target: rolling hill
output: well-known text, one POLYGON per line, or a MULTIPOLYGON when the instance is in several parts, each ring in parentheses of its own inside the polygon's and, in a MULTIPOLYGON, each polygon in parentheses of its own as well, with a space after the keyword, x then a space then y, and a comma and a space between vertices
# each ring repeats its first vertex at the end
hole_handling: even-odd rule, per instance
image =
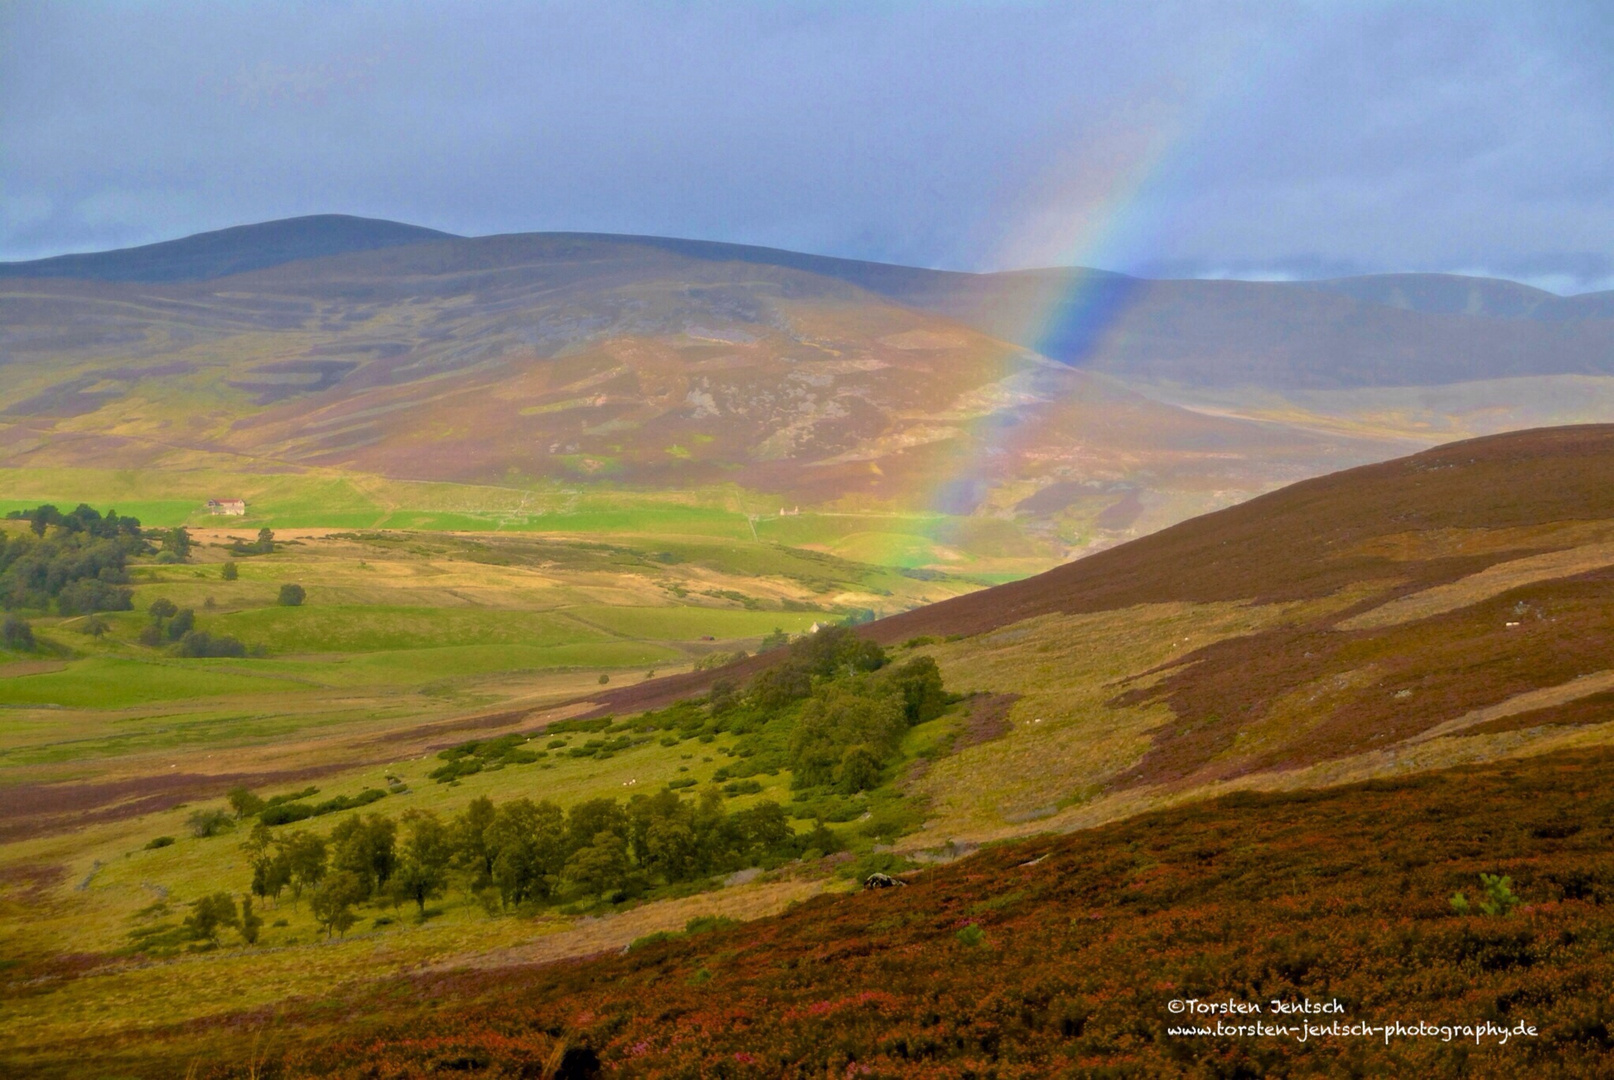
POLYGON ((982 523, 990 544, 959 523, 924 541, 901 540, 846 520, 828 528, 860 556, 945 569, 976 553, 1042 567, 1311 476, 1469 434, 1614 416, 1614 323, 1599 296, 1559 298, 1507 282, 1410 274, 1307 283, 1141 280, 1084 269, 977 274, 924 270, 700 241, 577 234, 459 238, 400 224, 330 215, 242 227, 135 249, 0 265, 0 463, 20 497, 76 499, 48 470, 101 471, 99 488, 170 502, 189 497, 130 478, 223 476, 255 497, 254 477, 374 478, 484 485, 531 496, 547 486, 630 492, 744 491, 751 516, 801 506, 829 512, 939 514, 982 523))
MULTIPOLYGON (((1025 524, 1019 544, 1053 545, 1042 564, 1237 500, 1280 483, 1416 445, 1396 437, 1306 432, 1284 424, 1217 417, 1153 400, 1104 375, 1067 365, 841 279, 741 251, 621 238, 539 235, 396 244, 197 281, 114 281, 19 276, 0 283, 0 466, 23 471, 55 468, 376 476, 532 489, 549 483, 664 492, 739 486, 761 506, 938 513, 1025 524)), ((232 265, 253 257, 252 232, 201 246, 232 265)))
MULTIPOLYGON (((0 910, 35 941, 4 984, 16 1003, 8 1062, 43 1075, 279 1070, 283 1075, 821 1075, 1287 1072, 1606 1076, 1609 782, 1614 770, 1614 424, 1501 434, 1308 480, 1039 575, 927 606, 866 626, 899 664, 928 656, 961 702, 905 746, 881 787, 850 798, 835 827, 875 847, 852 867, 894 869, 908 887, 836 897, 835 859, 794 861, 736 876, 726 888, 644 902, 484 915, 470 894, 405 924, 376 904, 371 925, 334 944, 314 944, 293 904, 274 909, 283 920, 254 948, 202 946, 167 958, 118 952, 118 942, 174 927, 155 921, 210 888, 241 887, 244 856, 221 838, 138 845, 184 809, 136 806, 0 850, 0 910), (1314 1032, 1309 1037, 1182 1031, 1170 1002, 1340 1002, 1313 1020, 1436 1025, 1434 1035, 1314 1032), (909 824, 881 832, 894 805, 909 824)), ((381 805, 432 807, 448 815, 482 793, 621 791, 645 776, 709 775, 713 796, 760 745, 714 722, 624 748, 608 766, 588 756, 468 777, 463 788, 431 784, 413 753, 451 744, 452 725, 368 718, 348 753, 370 754, 319 782, 347 791, 384 768, 394 791, 381 805)), ((716 680, 747 681, 780 654, 636 684, 561 705, 464 716, 481 738, 530 732, 556 751, 584 732, 669 730, 653 724, 704 718, 703 702, 651 718, 638 711, 707 691, 716 680)), ((217 788, 286 759, 287 736, 215 745, 234 771, 214 778, 217 788)), ((164 777, 172 754, 111 748, 115 775, 164 777)), ((40 787, 34 798, 68 798, 77 781, 40 787)))
MULTIPOLYGON (((1614 579, 1614 425, 1535 430, 1455 443, 1396 460, 1312 479, 1028 578, 870 623, 862 632, 888 645, 916 641, 961 686, 1012 705, 1003 717, 1010 745, 973 745, 925 772, 914 786, 933 800, 933 819, 910 846, 949 836, 1009 835, 1047 826, 1078 826, 1221 789, 1225 785, 1286 788, 1605 740, 1603 694, 1614 687, 1614 668, 1607 663, 1614 579)), ((697 673, 603 696, 595 707, 601 713, 650 708, 705 688, 716 677, 747 677, 768 662, 758 656, 736 673, 697 673)))
POLYGON ((339 215, 315 215, 230 228, 132 248, 95 253, 65 255, 28 261, 0 263, 0 278, 49 278, 154 283, 212 279, 306 259, 448 238, 451 234, 396 222, 339 215))

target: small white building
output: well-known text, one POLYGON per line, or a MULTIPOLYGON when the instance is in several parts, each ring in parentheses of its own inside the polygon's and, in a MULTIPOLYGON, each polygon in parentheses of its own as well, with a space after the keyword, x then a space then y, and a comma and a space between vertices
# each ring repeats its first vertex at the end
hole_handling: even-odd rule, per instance
POLYGON ((244 516, 246 512, 246 505, 243 499, 209 499, 206 505, 210 515, 244 516))

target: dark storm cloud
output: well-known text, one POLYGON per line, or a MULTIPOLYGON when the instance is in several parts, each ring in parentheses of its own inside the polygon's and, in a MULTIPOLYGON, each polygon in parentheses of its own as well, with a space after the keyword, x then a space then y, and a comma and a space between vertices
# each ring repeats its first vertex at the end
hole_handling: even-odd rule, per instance
POLYGON ((1147 273, 1276 276, 1397 269, 1502 272, 1573 290, 1603 283, 1614 251, 1614 33, 1605 5, 1189 3, 455 4, 14 3, 0 8, 0 258, 18 258, 144 242, 254 220, 329 210, 386 217, 467 233, 567 229, 697 236, 920 264, 980 268, 1076 261, 1147 273))

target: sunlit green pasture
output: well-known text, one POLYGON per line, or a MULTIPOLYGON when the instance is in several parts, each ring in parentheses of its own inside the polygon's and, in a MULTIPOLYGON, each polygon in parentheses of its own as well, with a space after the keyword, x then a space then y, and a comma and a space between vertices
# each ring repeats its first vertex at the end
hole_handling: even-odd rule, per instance
POLYGON ((49 502, 68 509, 81 501, 136 517, 149 526, 187 525, 242 529, 249 535, 263 524, 279 529, 370 529, 474 533, 547 533, 559 536, 723 541, 724 569, 742 569, 726 559, 754 546, 809 547, 875 566, 967 568, 979 560, 1014 560, 1021 575, 1052 564, 1059 556, 1012 521, 936 514, 821 512, 787 506, 779 497, 725 486, 675 492, 619 489, 593 482, 587 487, 513 480, 510 486, 398 480, 329 470, 250 473, 212 464, 191 470, 157 469, 0 468, 0 514, 49 502), (246 517, 213 516, 206 509, 208 499, 245 499, 246 517))

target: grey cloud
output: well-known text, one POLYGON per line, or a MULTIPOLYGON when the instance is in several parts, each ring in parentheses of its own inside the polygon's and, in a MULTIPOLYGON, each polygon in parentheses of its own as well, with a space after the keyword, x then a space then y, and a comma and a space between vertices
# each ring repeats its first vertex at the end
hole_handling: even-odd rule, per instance
POLYGON ((937 266, 992 268, 1011 262, 1092 261, 1120 270, 1315 276, 1351 271, 1490 268, 1572 283, 1604 280, 1614 244, 1614 22, 1601 4, 1155 3, 784 3, 122 4, 11 3, 0 15, 0 259, 144 242, 249 221, 327 210, 387 217, 464 233, 567 229, 695 236, 937 266))

